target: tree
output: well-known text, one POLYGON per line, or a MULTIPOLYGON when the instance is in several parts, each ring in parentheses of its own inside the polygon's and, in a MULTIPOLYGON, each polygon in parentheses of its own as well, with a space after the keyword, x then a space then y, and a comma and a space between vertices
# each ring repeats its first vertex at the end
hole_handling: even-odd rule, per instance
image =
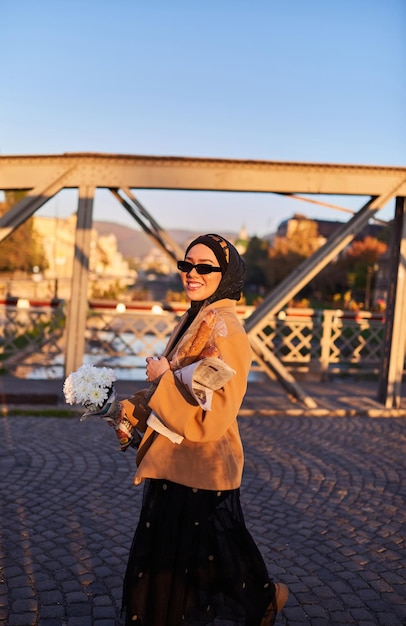
POLYGON ((387 244, 373 237, 367 236, 362 240, 353 242, 348 249, 347 256, 349 263, 355 266, 366 266, 371 265, 377 262, 380 256, 382 256, 387 250, 387 244))
POLYGON ((244 257, 247 265, 246 291, 263 296, 276 286, 300 264, 303 260, 311 255, 320 245, 320 239, 318 233, 317 222, 297 215, 297 219, 291 220, 289 231, 285 236, 275 236, 272 247, 267 240, 254 237, 250 240, 244 257))
POLYGON ((253 293, 256 295, 264 295, 265 292, 269 290, 269 286, 267 278, 267 268, 269 261, 269 244, 266 240, 253 236, 249 242, 244 257, 246 265, 246 278, 245 282, 246 286, 246 291, 253 293))
POLYGON ((301 263, 305 257, 301 255, 293 249, 291 249, 289 239, 286 237, 275 237, 272 247, 269 252, 269 257, 267 265, 267 282, 270 288, 275 287, 301 263))
MULTIPOLYGON (((35 266, 42 270, 46 269, 48 265, 41 241, 34 228, 32 218, 29 218, 4 240, 0 242, 0 271, 12 272, 18 270, 31 273, 35 266)), ((5 202, 0 204, 0 214, 2 215, 23 198, 26 193, 25 191, 5 191, 5 202)))
POLYGON ((367 236, 362 240, 353 242, 347 251, 346 257, 344 262, 347 270, 347 276, 351 275, 353 278, 352 282, 355 289, 365 289, 368 281, 368 275, 377 265, 379 259, 387 250, 387 244, 373 237, 367 236))
MULTIPOLYGON (((349 247, 333 262, 323 269, 321 273, 313 279, 312 284, 314 290, 320 292, 320 298, 324 300, 338 294, 351 293, 356 300, 364 299, 364 295, 366 290, 370 291, 372 287, 372 277, 376 272, 376 268, 380 257, 387 251, 387 243, 370 236, 368 236, 363 239, 353 241, 349 247)), ((365 299, 369 300, 369 294, 365 299)))
MULTIPOLYGON (((272 246, 265 240, 255 237, 251 239, 244 257, 247 265, 246 289, 248 293, 264 296, 290 274, 301 263, 318 249, 323 242, 318 233, 317 222, 295 215, 284 236, 275 236, 272 246)), ((374 277, 379 257, 386 252, 388 244, 374 237, 367 236, 362 240, 356 240, 336 259, 327 265, 298 295, 323 303, 330 301, 339 294, 349 293, 359 300, 369 302, 374 277)))

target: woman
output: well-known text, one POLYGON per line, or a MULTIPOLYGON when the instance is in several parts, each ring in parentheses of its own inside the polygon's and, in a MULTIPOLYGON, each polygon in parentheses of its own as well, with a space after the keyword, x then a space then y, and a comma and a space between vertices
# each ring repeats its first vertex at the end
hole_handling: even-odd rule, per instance
POLYGON ((240 298, 245 272, 245 264, 233 244, 218 235, 208 234, 196 238, 187 248, 184 260, 178 262, 183 285, 191 305, 172 334, 164 355, 156 359, 147 357, 147 381, 154 383, 148 397, 148 410, 143 414, 139 393, 122 403, 129 418, 145 433, 138 451, 135 485, 145 481, 143 505, 131 549, 124 583, 123 604, 126 608, 126 624, 149 626, 207 625, 227 620, 227 625, 270 626, 287 600, 288 590, 285 585, 271 582, 259 551, 246 527, 241 509, 239 492, 243 468, 243 451, 237 423, 237 415, 245 393, 252 355, 247 336, 236 314, 236 303, 240 298), (213 392, 210 410, 205 410, 181 382, 178 368, 183 366, 181 355, 184 347, 198 341, 200 331, 210 317, 216 321, 205 349, 215 348, 215 354, 235 371, 225 386, 213 392))

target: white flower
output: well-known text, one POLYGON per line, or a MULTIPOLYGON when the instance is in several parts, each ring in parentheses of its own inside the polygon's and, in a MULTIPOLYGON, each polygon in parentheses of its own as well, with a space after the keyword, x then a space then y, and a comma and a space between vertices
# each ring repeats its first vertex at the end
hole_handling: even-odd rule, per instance
POLYGON ((81 404, 91 410, 96 410, 103 406, 108 397, 116 377, 114 371, 109 368, 97 368, 88 364, 84 364, 74 372, 69 375, 64 381, 63 390, 66 402, 70 404, 81 404))
POLYGON ((101 389, 96 387, 96 388, 91 389, 89 393, 89 398, 91 401, 93 405, 94 403, 97 407, 98 406, 103 404, 103 400, 107 397, 103 393, 102 395, 101 389))

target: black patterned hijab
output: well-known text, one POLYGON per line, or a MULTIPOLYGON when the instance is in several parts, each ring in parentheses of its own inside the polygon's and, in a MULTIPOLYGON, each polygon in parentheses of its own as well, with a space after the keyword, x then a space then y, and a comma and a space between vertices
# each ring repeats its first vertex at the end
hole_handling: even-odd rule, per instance
POLYGON ((188 246, 185 253, 185 258, 190 249, 197 244, 202 244, 210 248, 214 253, 219 263, 222 273, 222 278, 216 291, 208 298, 201 302, 192 302, 192 308, 200 308, 204 305, 226 298, 236 300, 240 299, 245 277, 245 263, 235 247, 227 240, 216 234, 206 234, 198 237, 191 242, 188 246))
POLYGON ((202 244, 210 248, 214 253, 217 259, 222 272, 222 278, 215 292, 208 298, 202 301, 192 301, 190 307, 187 312, 187 317, 178 332, 175 343, 178 343, 191 324, 202 307, 206 305, 222 299, 229 298, 237 301, 240 299, 245 277, 245 263, 236 249, 229 241, 218 235, 214 234, 206 234, 198 237, 189 244, 185 252, 185 258, 191 248, 195 245, 202 244))

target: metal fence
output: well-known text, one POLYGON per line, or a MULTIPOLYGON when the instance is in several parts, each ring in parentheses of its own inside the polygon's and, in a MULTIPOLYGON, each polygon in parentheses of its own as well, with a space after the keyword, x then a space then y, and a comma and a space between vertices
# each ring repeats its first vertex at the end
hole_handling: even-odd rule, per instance
POLYGON ((281 311, 278 315, 266 317, 257 336, 291 372, 318 373, 322 379, 328 373, 378 373, 380 365, 384 331, 384 315, 366 312, 352 312, 337 310, 288 309, 281 311))
MULTIPOLYGON (((361 312, 354 313, 335 310, 288 309, 264 319, 259 337, 291 372, 318 373, 321 377, 330 372, 377 372, 380 364, 384 327, 384 315, 361 312)), ((145 356, 161 353, 171 331, 182 312, 182 308, 163 310, 157 303, 129 304, 111 303, 89 303, 85 336, 85 361, 96 365, 113 367, 120 379, 142 379, 145 375, 145 356)), ((26 378, 63 378, 64 372, 66 337, 65 328, 66 310, 64 302, 52 301, 33 304, 25 300, 0 301, 0 352, 1 374, 26 378)), ((242 319, 250 313, 246 306, 239 311, 242 319)), ((253 363, 253 371, 261 370, 260 363, 253 363)))

